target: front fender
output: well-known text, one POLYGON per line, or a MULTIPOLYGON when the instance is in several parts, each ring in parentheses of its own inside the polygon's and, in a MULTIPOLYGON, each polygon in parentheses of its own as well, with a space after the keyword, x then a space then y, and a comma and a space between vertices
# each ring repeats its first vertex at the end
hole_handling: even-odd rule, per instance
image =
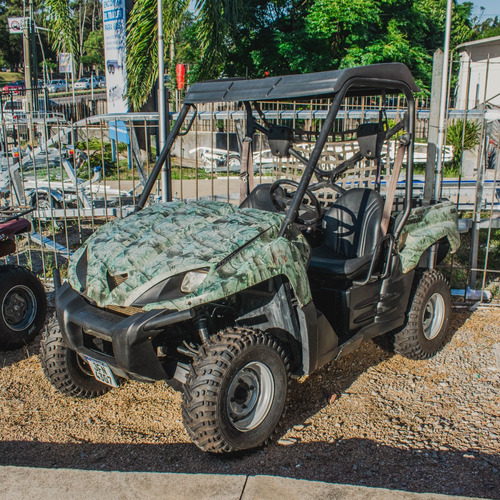
POLYGON ((437 204, 413 209, 408 220, 403 229, 399 238, 399 252, 401 260, 403 273, 407 273, 416 267, 423 253, 430 247, 436 243, 441 239, 446 237, 450 244, 450 252, 455 253, 458 249, 460 245, 460 236, 458 228, 458 211, 456 205, 448 200, 437 204))
POLYGON ((211 272, 200 286, 197 292, 178 299, 152 303, 145 306, 144 310, 164 308, 175 310, 183 310, 225 298, 277 276, 283 275, 287 277, 293 289, 299 305, 303 307, 311 301, 311 293, 306 272, 310 254, 310 246, 298 230, 290 239, 282 237, 263 236, 255 241, 211 272))

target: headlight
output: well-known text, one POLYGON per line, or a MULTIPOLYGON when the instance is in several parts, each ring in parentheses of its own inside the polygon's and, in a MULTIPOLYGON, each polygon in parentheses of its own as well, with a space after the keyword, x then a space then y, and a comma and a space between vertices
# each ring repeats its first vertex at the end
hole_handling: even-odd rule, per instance
POLYGON ((148 304, 155 302, 160 302, 168 300, 174 300, 185 296, 185 294, 195 291, 208 274, 208 269, 199 269, 197 270, 172 276, 155 285, 139 297, 132 305, 135 307, 143 307, 148 304))
POLYGON ((195 292, 207 276, 208 271, 200 270, 195 271, 191 271, 186 273, 182 282, 181 287, 181 291, 184 293, 190 293, 195 292))

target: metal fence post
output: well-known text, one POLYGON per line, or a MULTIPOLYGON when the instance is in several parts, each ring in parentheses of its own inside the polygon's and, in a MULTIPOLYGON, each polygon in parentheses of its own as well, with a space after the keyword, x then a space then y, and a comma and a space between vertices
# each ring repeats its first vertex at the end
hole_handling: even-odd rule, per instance
POLYGON ((486 103, 490 62, 490 57, 488 55, 484 87, 481 132, 481 139, 479 147, 479 153, 477 161, 476 191, 471 238, 470 266, 471 270, 470 277, 470 288, 475 289, 477 276, 477 271, 479 248, 479 238, 481 215, 481 208, 483 193, 483 188, 484 174, 486 166, 486 157, 483 162, 483 158, 486 156, 487 146, 487 138, 485 122, 486 120, 486 103))
POLYGON ((443 72, 443 65, 444 55, 442 49, 437 49, 434 54, 433 61, 430 113, 428 131, 428 139, 427 158, 425 172, 424 203, 429 203, 433 197, 435 177, 435 169, 437 154, 438 131, 439 121, 439 113, 441 98, 441 91, 443 72))

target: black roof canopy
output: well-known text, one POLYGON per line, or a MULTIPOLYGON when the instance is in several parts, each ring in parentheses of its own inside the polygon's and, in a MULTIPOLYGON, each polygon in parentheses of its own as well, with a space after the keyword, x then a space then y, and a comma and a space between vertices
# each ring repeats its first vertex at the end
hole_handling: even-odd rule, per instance
POLYGON ((279 76, 253 80, 239 79, 224 79, 202 82, 193 84, 185 95, 184 102, 190 104, 208 102, 235 102, 324 97, 329 97, 338 92, 346 82, 357 77, 367 80, 374 80, 356 84, 350 88, 348 94, 354 95, 358 94, 363 95, 378 93, 382 90, 389 92, 394 91, 400 92, 402 86, 406 85, 414 92, 419 92, 419 88, 415 83, 408 67, 400 63, 386 63, 315 73, 279 76))

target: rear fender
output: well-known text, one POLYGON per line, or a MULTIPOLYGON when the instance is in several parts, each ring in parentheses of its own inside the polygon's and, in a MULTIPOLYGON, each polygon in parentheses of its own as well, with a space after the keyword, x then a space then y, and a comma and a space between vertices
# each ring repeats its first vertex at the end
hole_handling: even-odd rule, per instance
POLYGON ((460 238, 458 226, 458 213, 456 205, 448 200, 437 204, 413 209, 404 227, 398 240, 399 253, 401 260, 403 273, 406 273, 417 267, 422 256, 426 250, 443 238, 447 239, 449 243, 451 253, 455 253, 458 249, 460 245, 460 238))

